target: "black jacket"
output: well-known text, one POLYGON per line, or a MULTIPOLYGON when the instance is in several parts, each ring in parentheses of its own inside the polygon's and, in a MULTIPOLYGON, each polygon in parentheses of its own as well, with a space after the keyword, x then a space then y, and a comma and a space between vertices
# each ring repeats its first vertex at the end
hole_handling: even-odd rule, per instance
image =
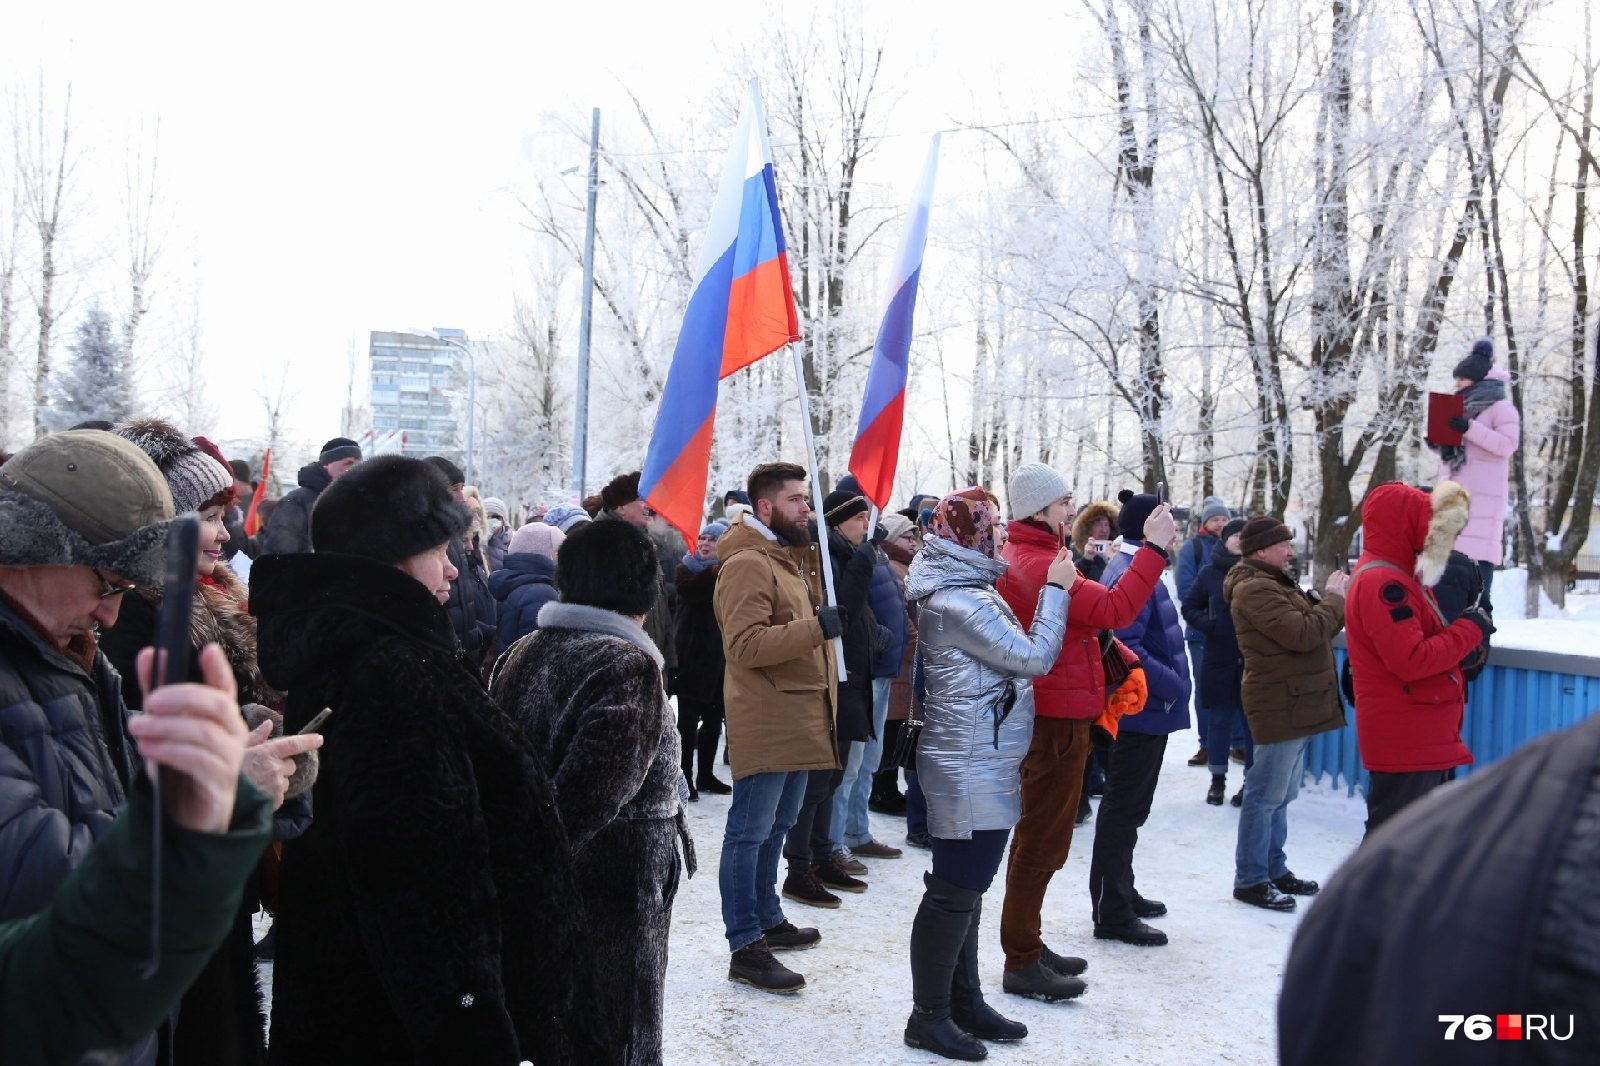
POLYGON ((869 542, 857 548, 829 529, 829 547, 838 604, 844 610, 847 626, 843 638, 847 675, 840 678, 838 688, 837 733, 840 746, 856 741, 863 741, 873 736, 872 697, 873 660, 880 647, 887 645, 891 635, 880 627, 869 605, 869 594, 877 554, 869 542))
POLYGON ((674 625, 677 668, 675 694, 684 698, 723 707, 724 691, 725 656, 720 629, 714 612, 713 599, 721 564, 714 564, 705 570, 697 573, 685 564, 677 567, 676 586, 677 592, 674 625))
POLYGON ((489 587, 488 578, 480 553, 466 551, 459 539, 453 539, 448 546, 448 559, 458 572, 457 578, 450 583, 450 596, 445 606, 451 626, 467 658, 481 670, 494 645, 497 625, 496 601, 489 587))
POLYGON ((505 555, 504 566, 488 575, 488 587, 497 604, 497 619, 496 654, 503 653, 522 637, 538 629, 538 614, 544 605, 558 599, 555 583, 556 563, 531 551, 505 555))
POLYGON ((488 699, 475 664, 464 661, 444 610, 423 586, 398 569, 358 557, 319 553, 263 558, 250 608, 260 621, 259 661, 267 682, 289 693, 285 727, 296 730, 324 706, 331 707, 314 798, 316 817, 304 836, 285 845, 282 867, 269 1062, 298 1066, 358 1062, 540 1063, 604 1059, 587 1046, 590 980, 583 951, 583 908, 547 776, 513 723, 488 699))
POLYGON ((332 479, 321 464, 314 462, 300 468, 297 477, 298 487, 286 494, 280 499, 260 537, 259 554, 284 554, 312 552, 311 533, 311 513, 319 494, 331 484, 332 479))
POLYGON ((1200 568, 1181 606, 1182 615, 1192 631, 1200 633, 1205 640, 1197 684, 1200 705, 1207 707, 1242 707, 1241 687, 1244 667, 1231 612, 1223 593, 1224 578, 1238 559, 1219 544, 1215 549, 1211 562, 1200 568))
POLYGON ((1464 782, 1434 791, 1373 833, 1320 894, 1299 927, 1288 961, 1278 1007, 1280 1060, 1285 1065, 1380 1063, 1437 1066, 1513 1063, 1592 1063, 1600 1027, 1600 973, 1595 964, 1595 945, 1600 942, 1600 910, 1594 906, 1593 873, 1600 859, 1600 714, 1569 729, 1540 738, 1464 782), (1470 1040, 1458 1029, 1449 1041, 1439 1015, 1488 1015, 1528 1012, 1558 1016, 1557 1031, 1575 1034, 1566 1042, 1470 1040))
POLYGON ((89 640, 70 658, 0 595, 0 921, 36 913, 49 902, 64 879, 112 823, 140 761, 125 730, 119 678, 107 660, 89 640))

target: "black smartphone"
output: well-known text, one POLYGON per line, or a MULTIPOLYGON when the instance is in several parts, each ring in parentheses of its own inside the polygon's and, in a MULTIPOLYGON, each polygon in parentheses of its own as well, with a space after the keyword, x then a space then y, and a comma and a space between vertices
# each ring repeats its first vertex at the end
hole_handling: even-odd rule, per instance
POLYGON ((1158 503, 1157 505, 1166 503, 1165 492, 1165 482, 1158 482, 1156 488, 1156 492, 1158 503))
MULTIPOLYGON (((157 613, 154 658, 151 671, 150 689, 188 681, 192 648, 190 634, 191 613, 197 580, 199 522, 193 516, 183 516, 173 521, 169 529, 165 553, 162 600, 157 613)), ((159 971, 161 951, 161 891, 163 810, 158 765, 146 768, 152 784, 152 877, 150 955, 138 972, 147 981, 159 971)))
POLYGON ((1335 562, 1336 570, 1343 571, 1347 570, 1347 557, 1342 551, 1335 553, 1335 562))

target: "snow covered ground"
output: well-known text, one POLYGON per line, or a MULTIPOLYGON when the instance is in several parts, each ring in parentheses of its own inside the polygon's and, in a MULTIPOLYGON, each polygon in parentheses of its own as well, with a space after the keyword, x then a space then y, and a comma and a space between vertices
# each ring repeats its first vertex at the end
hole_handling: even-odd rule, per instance
MULTIPOLYGON (((1001 993, 1002 957, 997 939, 1004 873, 985 899, 981 960, 985 990, 999 1010, 1029 1025, 1031 1036, 1017 1045, 990 1045, 990 1062, 1021 1064, 1271 1063, 1275 1061, 1275 1012, 1283 965, 1299 916, 1273 914, 1231 899, 1237 809, 1205 805, 1207 771, 1184 764, 1197 747, 1193 730, 1172 737, 1151 816, 1142 835, 1134 863, 1141 894, 1167 903, 1169 916, 1152 921, 1172 938, 1167 947, 1143 948, 1092 939, 1087 888, 1093 822, 1077 830, 1069 862, 1053 881, 1044 914, 1045 941, 1055 950, 1088 958, 1088 991, 1076 1001, 1053 1006, 1001 993)), ((716 872, 728 798, 704 796, 689 809, 701 863, 699 874, 681 888, 674 911, 667 999, 666 1062, 673 1064, 919 1063, 944 1061, 905 1047, 900 1034, 911 1004, 907 944, 930 854, 909 847, 901 860, 871 860, 866 894, 845 895, 838 910, 820 910, 784 901, 789 920, 821 929, 824 940, 814 949, 784 954, 784 961, 807 976, 807 988, 795 996, 774 996, 728 981, 716 872)), ((1324 882, 1361 839, 1363 801, 1321 788, 1304 791, 1290 810, 1289 860, 1295 874, 1324 882)), ((873 813, 873 833, 885 842, 903 847, 904 821, 873 813)), ((1238 787, 1241 767, 1230 768, 1230 793, 1238 787)))

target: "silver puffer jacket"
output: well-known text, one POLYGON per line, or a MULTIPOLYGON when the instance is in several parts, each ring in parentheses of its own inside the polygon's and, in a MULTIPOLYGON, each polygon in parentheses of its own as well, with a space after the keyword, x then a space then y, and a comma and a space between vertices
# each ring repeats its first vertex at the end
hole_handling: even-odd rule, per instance
POLYGON ((930 835, 948 839, 970 839, 973 830, 1010 829, 1020 818, 1020 765, 1030 746, 1035 711, 1031 678, 1046 673, 1057 659, 1065 632, 1069 597, 1065 590, 1048 585, 1043 588, 1031 632, 1025 632, 994 586, 1007 564, 932 536, 910 566, 905 594, 919 606, 918 630, 925 688, 924 723, 916 755, 919 783, 926 796, 930 835), (1004 705, 1010 694, 1015 698, 1007 714, 1004 705))

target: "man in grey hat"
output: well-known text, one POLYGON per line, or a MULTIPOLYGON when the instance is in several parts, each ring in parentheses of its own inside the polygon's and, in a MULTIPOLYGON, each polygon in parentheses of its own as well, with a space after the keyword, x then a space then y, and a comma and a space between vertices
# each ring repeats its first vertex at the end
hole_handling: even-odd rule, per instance
MULTIPOLYGON (((64 880, 110 827, 135 782, 139 761, 125 723, 118 677, 96 645, 99 627, 115 624, 123 596, 134 588, 161 584, 167 531, 175 512, 168 484, 152 460, 130 441, 96 429, 52 434, 23 449, 0 469, 0 737, 9 738, 0 743, 0 921, 31 915, 49 904, 64 880)), ((127 1062, 153 1061, 154 1039, 150 1036, 127 1062)))

